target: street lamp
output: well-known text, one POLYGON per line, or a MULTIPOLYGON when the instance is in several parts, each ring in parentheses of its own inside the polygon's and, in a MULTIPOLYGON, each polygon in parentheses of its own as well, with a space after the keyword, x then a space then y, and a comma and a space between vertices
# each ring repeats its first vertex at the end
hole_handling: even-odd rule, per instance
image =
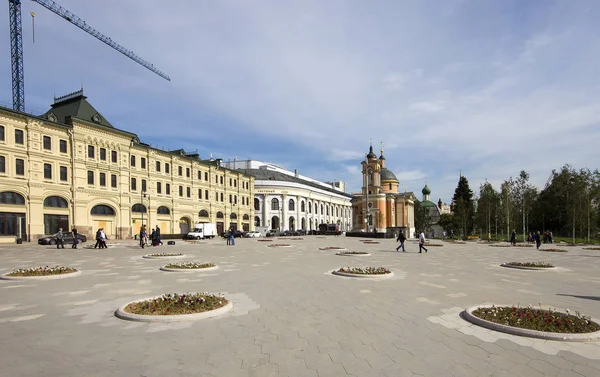
POLYGON ((142 212, 141 210, 142 216, 142 221, 141 226, 143 229, 144 223, 144 210, 145 208, 143 198, 147 197, 146 196, 146 191, 144 190, 142 190, 140 194, 141 195, 140 200, 141 198, 142 212))

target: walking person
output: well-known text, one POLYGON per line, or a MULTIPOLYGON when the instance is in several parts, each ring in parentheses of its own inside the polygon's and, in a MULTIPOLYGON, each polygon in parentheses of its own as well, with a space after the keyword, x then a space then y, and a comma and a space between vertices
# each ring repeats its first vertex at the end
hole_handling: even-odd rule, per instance
POLYGON ((406 252, 404 244, 406 238, 402 230, 400 230, 400 232, 397 238, 396 242, 400 242, 400 244, 396 249, 397 253, 401 247, 404 253, 405 252, 406 252))
POLYGON ((234 230, 232 229, 230 233, 230 241, 231 245, 235 245, 235 241, 234 230))
POLYGON ((227 245, 231 245, 231 232, 229 231, 225 234, 226 242, 227 240, 227 245))
POLYGON ((95 243, 94 248, 97 248, 98 246, 101 248, 102 248, 101 235, 101 228, 97 230, 96 235, 96 245, 95 243))
POLYGON ((56 241, 57 249, 61 248, 64 249, 64 241, 63 237, 64 237, 63 233, 62 228, 59 228, 59 230, 57 234, 56 235, 56 241))
POLYGON ((142 249, 145 247, 145 240, 147 236, 145 228, 145 226, 142 226, 140 229, 139 237, 140 239, 140 245, 142 249))
POLYGON ((101 228, 100 231, 100 248, 102 248, 106 249, 107 247, 106 243, 107 237, 103 228, 101 228))
POLYGON ((517 245, 516 244, 516 232, 513 228, 512 234, 511 232, 511 237, 510 241, 513 246, 517 245))
POLYGON ((73 249, 77 249, 78 241, 79 243, 78 236, 78 232, 76 228, 77 227, 73 227, 72 231, 73 241, 72 247, 73 249))
POLYGON ((425 241, 425 237, 424 232, 421 232, 419 238, 419 253, 423 252, 422 251, 423 248, 427 254, 428 250, 424 247, 425 241))
POLYGON ((536 249, 540 249, 539 248, 541 244, 541 240, 540 233, 538 230, 535 234, 536 249))
POLYGON ((150 236, 151 244, 152 246, 156 246, 155 243, 156 232, 154 228, 153 228, 151 233, 150 236))
POLYGON ((161 231, 159 226, 157 224, 156 228, 155 239, 156 246, 158 246, 162 244, 161 239, 161 231))

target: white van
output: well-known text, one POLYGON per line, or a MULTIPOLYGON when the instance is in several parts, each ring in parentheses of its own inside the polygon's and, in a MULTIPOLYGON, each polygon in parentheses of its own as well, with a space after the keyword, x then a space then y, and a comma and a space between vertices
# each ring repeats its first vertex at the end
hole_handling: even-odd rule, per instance
POLYGON ((195 239, 214 238, 217 234, 217 229, 216 224, 208 223, 200 223, 194 225, 194 229, 187 234, 187 239, 195 239))

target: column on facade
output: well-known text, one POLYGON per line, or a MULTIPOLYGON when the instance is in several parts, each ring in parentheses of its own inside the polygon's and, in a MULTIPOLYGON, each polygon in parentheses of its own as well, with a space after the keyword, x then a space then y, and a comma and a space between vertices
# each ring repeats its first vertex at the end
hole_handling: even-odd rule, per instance
POLYGON ((267 195, 265 194, 263 194, 262 207, 262 226, 268 227, 267 210, 267 195))
POLYGON ((301 229, 302 224, 301 219, 301 198, 298 194, 296 197, 296 212, 295 229, 297 232, 300 228, 301 229))
POLYGON ((282 198, 282 208, 281 213, 280 226, 282 231, 289 230, 288 226, 287 213, 287 195, 283 193, 282 198))

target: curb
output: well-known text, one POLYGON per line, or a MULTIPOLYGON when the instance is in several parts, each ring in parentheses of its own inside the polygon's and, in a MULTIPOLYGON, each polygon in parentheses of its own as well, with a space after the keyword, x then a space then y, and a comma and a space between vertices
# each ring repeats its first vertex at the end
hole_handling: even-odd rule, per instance
POLYGON ((158 315, 154 316, 150 315, 140 315, 129 313, 124 310, 129 304, 153 299, 161 296, 157 296, 133 301, 119 307, 113 314, 120 319, 138 322, 144 322, 167 323, 171 322, 194 321, 213 317, 227 313, 233 309, 233 303, 229 300, 228 304, 220 308, 210 311, 192 314, 174 315, 158 315))
POLYGON ((168 272, 197 272, 210 271, 218 269, 217 265, 213 266, 215 267, 198 268, 194 269, 184 268, 186 269, 180 268, 173 268, 161 267, 160 270, 168 272))
MULTIPOLYGON (((600 331, 588 333, 558 333, 544 332, 535 330, 523 329, 491 322, 480 318, 472 314, 473 311, 479 308, 491 308, 493 305, 485 305, 483 306, 476 306, 466 309, 461 313, 464 319, 473 324, 479 326, 492 330, 519 336, 550 340, 559 341, 582 342, 595 341, 600 340, 600 331)), ((497 307, 511 305, 494 305, 497 307)), ((593 319, 591 320, 597 323, 599 322, 593 319)))
POLYGON ((144 255, 143 258, 148 259, 178 259, 185 258, 186 256, 185 254, 173 256, 151 256, 148 254, 146 255, 144 255))
POLYGON ((341 256, 355 256, 359 257, 366 256, 371 256, 371 254, 370 253, 360 254, 347 254, 341 253, 337 253, 334 255, 341 256))
POLYGON ((347 248, 341 247, 322 247, 318 249, 320 250, 327 251, 347 251, 347 248))
POLYGON ((545 270, 555 270, 556 268, 556 266, 552 267, 532 267, 520 266, 516 266, 505 264, 504 263, 500 265, 501 267, 517 269, 524 270, 536 270, 540 271, 545 270))
POLYGON ((380 280, 390 278, 395 275, 392 271, 388 274, 377 275, 361 274, 354 274, 342 272, 338 272, 337 270, 333 270, 331 274, 345 277, 360 278, 358 279, 364 278, 368 278, 380 280))
POLYGON ((43 276, 8 276, 6 272, 6 274, 0 275, 0 279, 7 280, 52 280, 63 279, 77 276, 81 274, 81 270, 77 270, 77 271, 69 273, 63 274, 43 276))

